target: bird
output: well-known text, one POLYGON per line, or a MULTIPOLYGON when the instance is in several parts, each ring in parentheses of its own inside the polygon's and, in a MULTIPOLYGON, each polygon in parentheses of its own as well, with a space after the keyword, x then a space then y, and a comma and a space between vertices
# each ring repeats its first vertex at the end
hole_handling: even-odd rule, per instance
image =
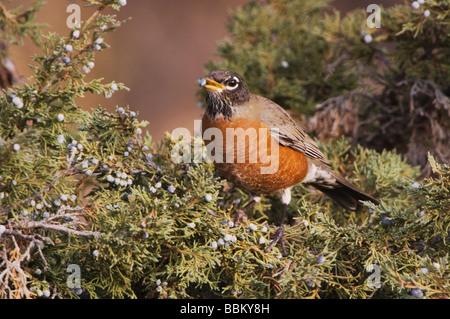
POLYGON ((252 201, 240 210, 241 214, 255 205, 262 195, 280 194, 283 208, 280 224, 267 251, 280 242, 284 251, 284 225, 287 208, 291 200, 291 189, 295 184, 303 183, 314 187, 348 210, 356 211, 361 205, 361 201, 368 201, 378 205, 380 202, 357 187, 331 168, 331 165, 316 143, 306 132, 289 114, 284 108, 267 98, 251 93, 243 78, 235 72, 224 70, 215 70, 197 80, 199 85, 206 90, 206 109, 202 119, 202 136, 206 146, 210 151, 215 167, 226 179, 252 196, 252 201), (266 158, 256 156, 252 153, 265 153, 266 158), (271 157, 270 164, 266 157, 271 157), (271 166, 276 167, 270 171, 271 166))

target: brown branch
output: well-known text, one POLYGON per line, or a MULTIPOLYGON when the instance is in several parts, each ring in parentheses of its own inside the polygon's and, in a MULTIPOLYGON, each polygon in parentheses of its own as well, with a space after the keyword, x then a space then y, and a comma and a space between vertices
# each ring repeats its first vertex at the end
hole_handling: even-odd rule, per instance
POLYGON ((89 238, 94 238, 98 239, 103 233, 91 231, 83 231, 72 229, 60 224, 52 224, 45 221, 29 221, 22 224, 22 228, 25 229, 41 228, 46 230, 60 232, 68 235, 72 235, 89 238))
POLYGON ((81 222, 77 220, 77 217, 83 215, 82 212, 78 212, 66 214, 65 211, 82 211, 85 207, 78 207, 62 206, 55 215, 45 219, 39 221, 35 221, 27 219, 20 219, 20 226, 18 223, 17 228, 24 229, 29 229, 40 228, 51 231, 54 231, 70 235, 70 234, 81 237, 94 238, 98 239, 103 233, 92 231, 86 231, 78 230, 71 228, 56 221, 57 220, 63 218, 70 218, 74 219, 74 224, 80 226, 81 222))

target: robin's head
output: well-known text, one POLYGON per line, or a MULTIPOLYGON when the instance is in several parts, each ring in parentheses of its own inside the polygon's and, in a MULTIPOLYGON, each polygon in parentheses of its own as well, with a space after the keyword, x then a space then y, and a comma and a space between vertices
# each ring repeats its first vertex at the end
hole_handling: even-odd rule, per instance
POLYGON ((241 105, 247 102, 250 98, 250 91, 240 75, 231 71, 223 71, 219 70, 210 72, 209 74, 199 79, 199 85, 206 88, 207 94, 206 100, 207 104, 207 108, 206 112, 213 118, 220 114, 226 118, 230 118, 235 110, 241 105))

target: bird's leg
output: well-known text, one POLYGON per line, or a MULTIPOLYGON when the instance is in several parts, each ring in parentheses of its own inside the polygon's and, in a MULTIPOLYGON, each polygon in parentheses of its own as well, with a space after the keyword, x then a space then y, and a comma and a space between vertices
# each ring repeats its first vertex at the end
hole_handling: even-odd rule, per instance
POLYGON ((284 254, 286 254, 284 238, 285 229, 284 228, 284 222, 286 217, 287 205, 288 204, 283 204, 283 209, 281 221, 280 225, 276 232, 272 241, 270 245, 266 248, 266 252, 270 252, 272 248, 273 247, 279 242, 280 242, 283 253, 284 254))
POLYGON ((288 204, 289 204, 291 199, 291 195, 290 188, 288 188, 281 191, 281 200, 283 204, 283 208, 281 220, 280 225, 274 236, 274 238, 271 243, 266 249, 267 252, 270 252, 273 246, 274 247, 279 241, 281 244, 281 246, 283 254, 286 255, 285 245, 284 238, 285 229, 284 228, 284 224, 286 217, 286 213, 288 204))
POLYGON ((247 218, 246 212, 260 201, 260 197, 258 197, 254 196, 253 198, 252 196, 252 201, 245 206, 241 209, 237 211, 233 219, 233 222, 235 226, 237 226, 241 220, 246 220, 247 218))

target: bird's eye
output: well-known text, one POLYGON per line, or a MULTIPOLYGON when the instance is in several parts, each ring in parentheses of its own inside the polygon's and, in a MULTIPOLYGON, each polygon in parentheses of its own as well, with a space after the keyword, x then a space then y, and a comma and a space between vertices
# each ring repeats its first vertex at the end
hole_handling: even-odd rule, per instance
POLYGON ((229 90, 233 90, 237 88, 239 84, 239 82, 235 77, 231 79, 226 82, 226 88, 229 90))

